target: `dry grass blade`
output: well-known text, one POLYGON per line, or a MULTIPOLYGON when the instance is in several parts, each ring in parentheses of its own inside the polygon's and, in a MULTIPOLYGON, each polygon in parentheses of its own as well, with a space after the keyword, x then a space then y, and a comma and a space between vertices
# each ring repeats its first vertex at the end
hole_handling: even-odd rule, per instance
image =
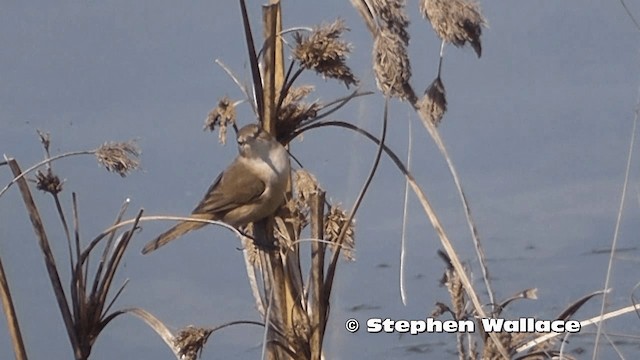
POLYGON ((109 319, 114 318, 122 314, 128 313, 132 314, 141 319, 158 334, 167 345, 172 351, 176 357, 176 358, 180 360, 180 354, 178 349, 174 342, 174 336, 164 323, 152 314, 145 310, 140 308, 130 308, 117 311, 112 314, 109 319))
POLYGON ((109 171, 118 173, 121 177, 125 177, 130 172, 139 168, 140 164, 139 159, 138 159, 141 153, 139 147, 132 141, 127 142, 111 142, 103 144, 95 153, 97 160, 102 165, 109 171))
POLYGON ((564 310, 558 315, 557 319, 565 320, 566 321, 570 319, 583 305, 591 299, 596 296, 603 295, 611 291, 609 289, 604 291, 602 290, 596 291, 584 296, 571 304, 564 310))
MULTIPOLYGON (((406 251, 406 234, 408 214, 409 188, 408 180, 407 182, 405 178, 405 186, 403 202, 402 227, 401 233, 400 256, 399 285, 401 298, 403 305, 407 306, 406 283, 405 277, 406 251)), ((408 123, 407 160, 407 168, 411 170, 412 150, 413 145, 412 126, 412 122, 411 119, 408 123)))
POLYGON ((27 355, 18 320, 5 271, 0 257, 0 298, 2 301, 3 310, 6 320, 16 360, 27 360, 27 355))
POLYGON ((239 80, 227 66, 220 60, 216 58, 215 62, 221 67, 240 89, 245 96, 246 100, 249 102, 254 113, 257 117, 257 107, 254 97, 250 96, 246 86, 242 84, 239 80))
POLYGON ((432 138, 446 162, 447 166, 452 177, 461 201, 476 253, 478 258, 484 281, 489 298, 489 303, 495 304, 494 295, 491 285, 489 271, 486 262, 486 258, 471 211, 471 209, 465 193, 462 187, 461 181, 459 176, 442 138, 437 128, 424 113, 420 112, 417 103, 413 103, 414 108, 418 113, 420 119, 432 138))
POLYGON ((112 282, 121 260, 128 245, 133 236, 134 232, 137 228, 138 223, 144 210, 140 210, 138 213, 131 229, 125 232, 121 236, 121 240, 116 243, 107 266, 97 293, 92 294, 91 298, 95 298, 99 307, 98 312, 102 317, 104 307, 112 282))
POLYGON ((437 77, 427 89, 423 97, 417 104, 419 113, 424 117, 429 118, 435 127, 439 126, 444 114, 447 110, 446 91, 440 77, 437 77))
POLYGON ((14 176, 17 180, 24 204, 39 242, 40 248, 44 256, 45 264, 55 295, 57 303, 64 321, 66 330, 76 356, 80 353, 78 339, 74 330, 74 326, 73 319, 59 275, 54 257, 50 247, 47 235, 41 218, 30 191, 26 180, 21 176, 22 172, 17 162, 13 159, 7 159, 14 176))
MULTIPOLYGON (((618 317, 622 315, 640 310, 640 304, 635 304, 637 305, 632 305, 600 315, 595 316, 591 318, 580 322, 581 328, 582 329, 588 326, 601 323, 609 319, 618 317)), ((526 351, 535 346, 539 344, 561 335, 565 335, 565 333, 557 333, 553 332, 548 334, 543 335, 520 346, 516 349, 516 353, 520 353, 526 351)))
POLYGON ((472 46, 478 57, 480 57, 482 52, 480 36, 481 38, 482 28, 486 25, 486 21, 481 12, 478 4, 468 0, 421 0, 420 6, 420 10, 424 17, 430 21, 434 30, 441 39, 458 47, 461 47, 468 43, 472 46))
MULTIPOLYGON (((0 190, 0 198, 5 193, 6 193, 11 186, 22 179, 27 175, 42 166, 50 163, 56 160, 68 157, 80 155, 94 155, 97 150, 91 150, 89 151, 78 151, 61 154, 48 158, 37 163, 25 170, 17 176, 14 177, 5 187, 0 190)), ((4 157, 7 164, 14 159, 7 158, 6 155, 4 157)))
MULTIPOLYGON (((609 285, 612 275, 615 251, 617 250, 617 246, 621 222, 623 210, 625 205, 626 194, 628 187, 631 167, 636 135, 636 131, 638 122, 638 118, 640 114, 640 94, 639 92, 634 116, 626 164, 624 180, 622 186, 621 196, 616 219, 616 222, 610 249, 611 249, 604 286, 603 287, 604 290, 609 289, 609 285)), ((593 354, 597 357, 598 351, 599 341, 601 333, 601 325, 598 324, 593 354)), ((605 310, 607 294, 605 292, 603 295, 600 314, 604 314, 605 310)))
POLYGON ((386 138, 388 117, 388 97, 385 102, 382 131, 378 147, 371 170, 368 175, 362 188, 359 193, 348 217, 344 221, 338 237, 334 243, 338 245, 334 250, 332 258, 327 270, 327 274, 324 284, 325 303, 329 303, 329 298, 331 294, 332 287, 338 260, 342 244, 347 236, 350 227, 357 211, 378 168, 378 166, 383 150, 386 146, 384 142, 386 138))
POLYGON ((493 314, 497 316, 502 312, 511 302, 522 299, 526 299, 535 300, 538 298, 537 295, 538 288, 529 288, 515 294, 502 301, 498 306, 498 310, 493 314))
POLYGON ((241 11, 244 31, 250 64, 251 72, 253 81, 253 85, 257 108, 258 115, 262 116, 264 107, 264 103, 262 81, 254 42, 246 6, 245 0, 239 0, 241 11))
POLYGON ((294 36, 296 44, 292 55, 301 65, 305 69, 313 69, 318 73, 325 77, 338 79, 343 82, 345 86, 356 85, 358 81, 350 69, 346 64, 346 58, 351 50, 350 44, 340 39, 344 31, 348 30, 346 26, 342 20, 338 19, 332 23, 315 28, 313 32, 308 36, 297 33, 294 36))
MULTIPOLYGON (((93 294, 97 293, 99 284, 103 276, 102 275, 104 268, 104 266, 107 262, 108 257, 112 250, 112 247, 116 233, 116 231, 111 231, 105 245, 97 268, 95 272, 94 280, 91 292, 93 294)), ((129 204, 129 199, 126 199, 119 211, 113 224, 118 224, 121 220, 129 204)), ((86 256, 91 253, 93 246, 90 246, 82 257, 83 261, 86 260, 84 263, 84 276, 86 280, 88 271, 88 266, 90 257, 86 256)), ((80 250, 79 241, 77 241, 77 248, 79 252, 80 250)))

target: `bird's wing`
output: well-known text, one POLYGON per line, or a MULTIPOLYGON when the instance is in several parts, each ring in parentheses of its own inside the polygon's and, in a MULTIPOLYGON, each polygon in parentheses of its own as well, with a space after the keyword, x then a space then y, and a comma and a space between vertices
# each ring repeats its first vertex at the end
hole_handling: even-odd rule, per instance
POLYGON ((265 183, 252 172, 247 169, 246 165, 236 160, 222 173, 218 177, 210 187, 202 201, 197 206, 192 213, 196 214, 207 213, 212 213, 231 210, 237 207, 251 202, 261 196, 266 187, 265 183))

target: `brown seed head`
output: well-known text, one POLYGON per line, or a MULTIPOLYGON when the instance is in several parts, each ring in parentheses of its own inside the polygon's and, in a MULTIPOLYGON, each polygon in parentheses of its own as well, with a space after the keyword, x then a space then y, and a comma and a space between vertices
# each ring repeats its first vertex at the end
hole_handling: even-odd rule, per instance
POLYGON ((39 169, 36 173, 36 185, 37 189, 50 193, 54 195, 62 191, 63 187, 63 184, 57 175, 53 174, 52 170, 50 168, 45 172, 41 172, 39 169))
POLYGON ((379 89, 385 96, 392 97, 396 97, 402 100, 410 100, 415 96, 409 82, 411 75, 411 68, 409 59, 405 45, 400 36, 387 30, 383 30, 376 34, 373 47, 373 69, 376 76, 376 82, 379 89))
MULTIPOLYGON (((346 212, 337 205, 333 205, 329 207, 329 212, 325 218, 325 238, 332 242, 337 242, 340 233, 349 216, 346 212)), ((343 254, 347 260, 351 261, 356 260, 352 249, 355 249, 355 241, 354 237, 355 229, 355 221, 351 221, 346 231, 346 234, 342 243, 343 247, 342 250, 343 254)))
POLYGON ((482 32, 482 27, 486 25, 486 20, 481 13, 479 4, 468 0, 421 0, 420 6, 420 10, 424 17, 430 21, 434 30, 440 38, 447 42, 451 43, 458 47, 462 47, 468 42, 474 49, 479 58, 482 52, 480 39, 482 32))
POLYGON ((137 145, 132 141, 127 142, 112 142, 103 144, 95 153, 98 162, 111 172, 117 172, 120 176, 124 177, 131 171, 139 168, 140 163, 139 158, 141 152, 137 145))
POLYGON ((421 115, 429 119, 437 127, 440 123, 447 109, 446 92, 443 84, 440 78, 438 76, 426 90, 424 95, 418 104, 419 111, 421 115))
POLYGON ((372 0, 370 4, 371 4, 381 23, 380 25, 392 33, 397 34, 406 46, 408 44, 410 37, 406 29, 410 23, 405 11, 405 0, 372 0))
POLYGON ((201 354, 205 344, 211 334, 211 329, 197 328, 192 325, 180 330, 174 340, 174 345, 178 348, 181 359, 190 360, 196 360, 201 354))
POLYGON ((219 126, 219 140, 223 145, 226 140, 226 135, 227 127, 230 123, 232 125, 236 123, 236 119, 237 117, 234 103, 226 95, 219 100, 218 105, 210 111, 205 121, 204 130, 214 131, 216 126, 219 126))
POLYGON ((339 19, 332 23, 315 28, 311 35, 305 36, 297 32, 294 36, 296 45, 293 51, 293 57, 300 63, 303 68, 312 69, 323 76, 340 80, 348 87, 352 84, 357 84, 357 80, 350 69, 346 64, 346 58, 351 50, 351 45, 340 39, 343 32, 347 30, 343 20, 339 19))

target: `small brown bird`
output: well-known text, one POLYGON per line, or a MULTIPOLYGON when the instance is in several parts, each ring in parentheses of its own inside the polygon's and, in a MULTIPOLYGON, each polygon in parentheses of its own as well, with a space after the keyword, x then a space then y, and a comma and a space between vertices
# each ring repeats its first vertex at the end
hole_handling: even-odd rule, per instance
MULTIPOLYGON (((258 125, 250 124, 240 129, 237 136, 239 154, 231 164, 221 173, 210 187, 202 200, 192 212, 193 217, 211 220, 219 220, 235 227, 239 227, 262 219, 272 214, 283 204, 289 179, 290 165, 288 154, 284 147, 258 125)), ((153 251, 190 231, 203 227, 206 223, 182 221, 144 246, 142 253, 146 254, 153 251)))

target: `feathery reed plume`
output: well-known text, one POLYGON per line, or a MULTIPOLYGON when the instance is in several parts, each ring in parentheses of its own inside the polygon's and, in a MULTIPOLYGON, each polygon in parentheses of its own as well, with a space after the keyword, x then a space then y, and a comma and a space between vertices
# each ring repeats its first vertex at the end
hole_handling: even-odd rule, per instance
POLYGON ((482 14, 478 3, 468 0, 421 0, 420 6, 420 10, 424 17, 429 20, 434 30, 441 39, 458 47, 464 46, 467 42, 472 46, 478 57, 481 57, 482 52, 480 39, 482 32, 482 27, 486 25, 486 21, 482 14))
POLYGON ((358 81, 350 69, 345 63, 347 55, 351 52, 351 45, 344 41, 340 40, 342 33, 348 30, 343 20, 339 19, 330 24, 324 24, 315 28, 311 35, 305 36, 297 33, 293 36, 297 44, 293 50, 293 58, 300 62, 301 66, 306 69, 312 69, 323 76, 340 80, 348 87, 352 84, 356 85, 358 81))
POLYGON ((385 96, 392 97, 396 97, 402 100, 412 100, 415 96, 409 84, 411 73, 411 67, 405 44, 399 35, 386 29, 383 29, 376 34, 373 46, 373 69, 376 76, 376 82, 379 89, 385 96))
POLYGON ((117 172, 122 177, 126 177, 130 171, 138 169, 140 165, 139 158, 141 152, 138 146, 132 141, 127 142, 113 142, 105 143, 96 150, 95 154, 98 162, 111 172, 117 172))
POLYGON ((422 115, 431 120, 432 123, 437 127, 440 123, 444 114, 447 110, 447 106, 446 93, 443 82, 439 76, 430 85, 425 92, 424 95, 418 103, 418 110, 422 115))
POLYGON ((181 359, 188 360, 195 360, 199 357, 201 357, 202 352, 207 341, 212 332, 212 329, 199 328, 192 326, 188 326, 185 328, 180 330, 174 339, 174 344, 177 349, 181 359))
POLYGON ((296 192, 298 197, 304 202, 308 201, 312 195, 317 193, 320 187, 319 187, 317 179, 309 172, 303 169, 302 169, 295 172, 294 176, 294 180, 296 192))
POLYGON ((405 0, 373 0, 370 4, 381 22, 380 26, 387 29, 391 32, 398 35, 405 45, 408 45, 410 37, 406 29, 409 25, 409 21, 405 11, 405 0))
MULTIPOLYGON (((332 242, 336 242, 343 226, 349 217, 346 211, 342 209, 339 205, 330 205, 328 214, 326 214, 324 224, 325 222, 325 238, 332 242)), ((355 227, 355 220, 352 220, 351 223, 347 229, 343 242, 343 247, 342 251, 345 258, 350 261, 354 261, 355 257, 352 250, 355 248, 355 241, 354 237, 355 227)))
POLYGON ((230 124, 235 127, 237 117, 236 113, 235 104, 227 96, 223 96, 219 101, 217 106, 209 112, 205 121, 204 130, 214 131, 216 126, 219 126, 219 139, 220 143, 225 144, 227 127, 230 124))

